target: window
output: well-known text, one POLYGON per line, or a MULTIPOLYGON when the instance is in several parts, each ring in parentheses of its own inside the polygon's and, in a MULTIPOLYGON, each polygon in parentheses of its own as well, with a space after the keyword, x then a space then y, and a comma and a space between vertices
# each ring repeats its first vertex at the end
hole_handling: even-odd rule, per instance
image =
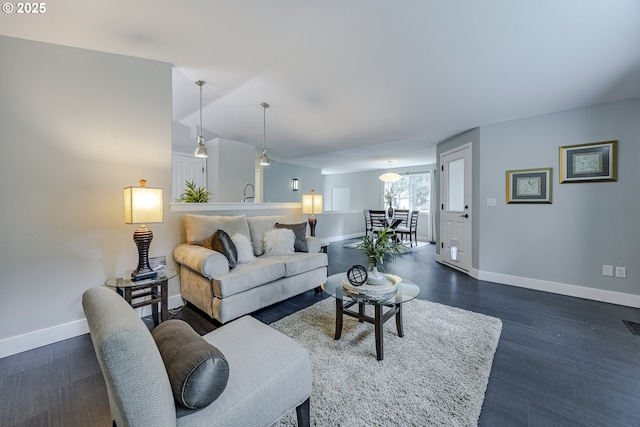
POLYGON ((385 200, 385 207, 391 203, 394 208, 399 209, 418 210, 424 212, 429 212, 430 208, 430 188, 431 174, 427 172, 425 173, 408 174, 403 176, 400 180, 393 183, 389 182, 385 182, 385 192, 384 196, 385 200))

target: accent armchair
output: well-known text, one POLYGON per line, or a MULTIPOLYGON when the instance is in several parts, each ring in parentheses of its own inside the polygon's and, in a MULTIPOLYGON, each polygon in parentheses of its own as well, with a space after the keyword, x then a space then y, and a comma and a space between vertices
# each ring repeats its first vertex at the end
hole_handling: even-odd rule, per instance
MULTIPOLYGON (((124 299, 110 289, 99 287, 86 290, 82 300, 96 354, 106 382, 113 423, 119 427, 136 426, 144 427, 155 426, 269 426, 290 410, 296 408, 299 426, 310 426, 311 363, 307 351, 288 337, 251 317, 246 316, 225 325, 202 337, 196 337, 213 345, 225 356, 228 367, 228 381, 212 403, 198 409, 188 409, 177 400, 171 370, 148 328, 124 299)), ((194 388, 202 388, 203 383, 197 383, 194 388)), ((174 335, 166 334, 169 342, 174 335)), ((197 368, 187 374, 191 376, 197 368)), ((182 321, 172 320, 165 323, 182 321)))

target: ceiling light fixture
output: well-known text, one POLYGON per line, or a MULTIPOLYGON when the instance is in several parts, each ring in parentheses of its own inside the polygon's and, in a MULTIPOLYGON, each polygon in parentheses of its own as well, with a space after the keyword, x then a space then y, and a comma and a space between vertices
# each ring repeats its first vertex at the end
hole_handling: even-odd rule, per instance
POLYGON ((198 158, 207 158, 208 156, 206 148, 204 144, 204 139, 202 135, 202 87, 206 82, 202 80, 199 80, 195 82, 200 88, 200 124, 199 135, 197 139, 198 145, 195 150, 194 156, 198 158))
MULTIPOLYGON (((395 182, 401 179, 401 177, 399 174, 392 172, 388 172, 379 176, 379 179, 384 182, 395 182)), ((389 169, 390 171, 392 161, 388 161, 389 165, 389 169)))
POLYGON ((261 157, 259 163, 262 166, 266 166, 270 165, 270 161, 266 153, 266 109, 270 107, 270 105, 266 102, 261 104, 263 108, 263 143, 263 152, 261 157))

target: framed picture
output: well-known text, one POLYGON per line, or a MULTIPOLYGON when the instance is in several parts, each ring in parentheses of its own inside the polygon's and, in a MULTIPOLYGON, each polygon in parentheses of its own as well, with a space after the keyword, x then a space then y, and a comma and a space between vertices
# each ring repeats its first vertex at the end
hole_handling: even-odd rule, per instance
POLYGON ((580 145, 564 146, 560 147, 560 183, 604 181, 617 181, 617 141, 607 141, 580 145))
POLYGON ((539 168, 537 169, 509 170, 506 173, 506 203, 552 203, 551 185, 552 175, 552 168, 539 168))

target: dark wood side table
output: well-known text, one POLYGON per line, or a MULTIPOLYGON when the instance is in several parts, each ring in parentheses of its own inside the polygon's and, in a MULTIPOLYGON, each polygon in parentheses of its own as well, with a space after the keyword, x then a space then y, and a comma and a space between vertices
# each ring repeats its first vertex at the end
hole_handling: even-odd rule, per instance
POLYGON ((176 276, 178 271, 169 269, 165 269, 163 274, 158 274, 155 280, 144 280, 139 282, 135 282, 131 280, 130 272, 122 276, 117 276, 109 279, 104 283, 109 287, 114 288, 134 309, 137 308, 151 305, 154 324, 157 325, 161 322, 168 319, 168 280, 176 276), (160 319, 158 316, 158 303, 161 307, 160 314, 160 319), (143 301, 134 302, 134 301, 144 297, 143 301), (150 296, 150 300, 145 298, 150 296))

